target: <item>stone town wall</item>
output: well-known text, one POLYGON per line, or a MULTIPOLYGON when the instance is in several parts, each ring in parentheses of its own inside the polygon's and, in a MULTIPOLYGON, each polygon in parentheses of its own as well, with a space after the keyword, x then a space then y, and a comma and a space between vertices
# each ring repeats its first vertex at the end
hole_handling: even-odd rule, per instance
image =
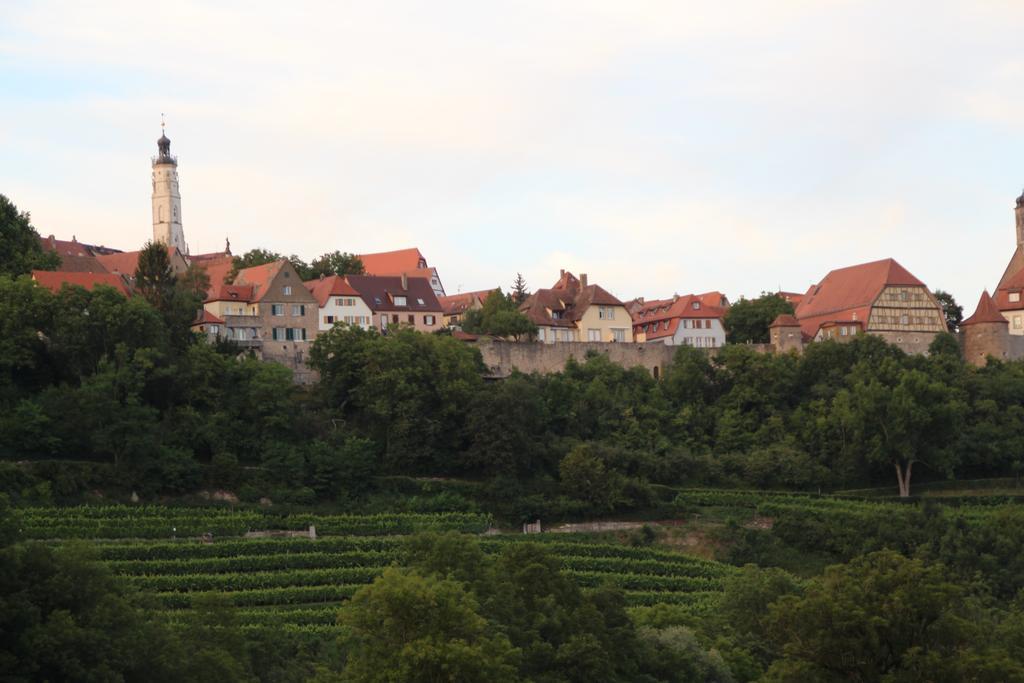
MULTIPOLYGON (((679 347, 656 343, 572 342, 561 342, 555 343, 492 341, 482 340, 476 344, 488 369, 487 377, 496 378, 508 377, 514 369, 527 374, 533 373, 546 374, 562 371, 570 357, 582 362, 590 352, 604 354, 612 362, 627 368, 642 366, 655 377, 661 378, 679 347)), ((769 344, 751 345, 759 352, 769 352, 773 349, 769 344)), ((714 355, 716 349, 701 349, 714 355)))
POLYGON ((915 331, 869 331, 868 334, 872 334, 880 337, 890 344, 896 346, 908 354, 914 354, 927 355, 929 347, 938 333, 937 332, 915 331))

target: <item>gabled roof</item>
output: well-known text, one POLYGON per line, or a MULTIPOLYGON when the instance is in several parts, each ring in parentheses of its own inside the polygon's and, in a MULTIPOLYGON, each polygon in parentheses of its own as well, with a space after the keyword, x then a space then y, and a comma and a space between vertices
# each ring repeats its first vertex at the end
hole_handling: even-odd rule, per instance
POLYGON ((330 298, 334 296, 354 296, 358 297, 359 293, 347 282, 344 277, 336 275, 332 275, 304 282, 304 286, 312 293, 318 304, 321 308, 325 306, 330 298))
POLYGON ((926 286, 892 258, 838 269, 829 272, 819 284, 811 286, 796 309, 795 314, 805 334, 813 335, 823 322, 838 320, 866 320, 872 304, 886 286, 926 286))
POLYGON ((538 289, 521 304, 519 310, 537 325, 561 327, 575 327, 575 323, 582 318, 588 308, 592 305, 626 307, 621 301, 599 286, 591 284, 584 285, 572 273, 563 270, 558 281, 550 289, 538 289), (553 318, 548 311, 560 313, 562 318, 553 318))
POLYGON ((648 340, 674 336, 682 319, 723 319, 726 310, 722 307, 706 304, 705 300, 721 300, 721 295, 713 296, 716 292, 702 295, 675 296, 669 299, 648 300, 634 309, 631 316, 634 327, 641 328, 647 324, 648 329, 644 332, 648 340))
MULTIPOLYGON (((134 277, 136 271, 138 266, 138 262, 141 251, 129 251, 109 254, 101 254, 95 257, 104 267, 108 271, 112 273, 119 273, 128 277, 134 277)), ((176 259, 184 259, 177 247, 168 246, 166 249, 168 255, 168 259, 173 262, 176 259)))
POLYGON ((491 293, 499 289, 493 289, 459 293, 459 294, 438 297, 439 302, 445 315, 454 315, 462 313, 473 307, 475 302, 482 304, 491 293))
POLYGON ((1007 320, 1001 313, 996 303, 989 294, 987 290, 984 290, 975 311, 972 315, 961 323, 961 326, 965 326, 986 323, 997 323, 1008 324, 1007 320))
POLYGON ((203 269, 209 280, 208 296, 213 296, 217 293, 229 274, 233 268, 233 257, 230 255, 222 255, 217 257, 198 259, 200 260, 192 259, 192 263, 198 267, 203 269))
POLYGON ((59 271, 48 271, 32 270, 32 277, 38 284, 56 293, 66 284, 70 286, 80 286, 90 291, 100 284, 112 287, 127 297, 129 293, 122 277, 108 273, 90 273, 59 271))
POLYGON ((351 275, 346 278, 348 282, 372 311, 441 313, 442 309, 433 290, 430 281, 424 278, 407 277, 404 289, 401 276, 387 276, 351 275), (405 306, 395 304, 395 299, 399 296, 407 297, 405 306))
POLYGON ((254 294, 254 287, 251 285, 228 285, 222 284, 216 291, 206 297, 206 302, 223 301, 235 301, 252 302, 254 294))
POLYGON ((39 238, 40 245, 43 250, 57 253, 61 260, 60 270, 64 272, 107 273, 107 269, 96 259, 97 249, 103 249, 103 253, 117 251, 94 247, 75 241, 58 240, 53 236, 39 238))
MULTIPOLYGON (((273 262, 239 270, 233 285, 248 285, 252 287, 252 296, 251 301, 258 302, 265 296, 271 283, 288 261, 283 258, 273 262)), ((296 284, 301 284, 297 277, 296 284)))
POLYGON ((400 250, 360 255, 358 257, 362 263, 366 275, 396 276, 411 271, 428 268, 427 263, 418 248, 409 248, 400 250))
POLYGON ((224 324, 224 320, 210 312, 204 308, 193 322, 192 327, 205 324, 224 324))

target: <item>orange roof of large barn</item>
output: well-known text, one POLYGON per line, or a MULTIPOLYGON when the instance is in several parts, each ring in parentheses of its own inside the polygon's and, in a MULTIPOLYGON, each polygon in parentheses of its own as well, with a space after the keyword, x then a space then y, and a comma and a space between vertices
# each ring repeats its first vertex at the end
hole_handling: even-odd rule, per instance
POLYGON ((386 275, 390 276, 399 275, 413 271, 428 268, 427 263, 418 248, 409 248, 400 250, 360 255, 358 257, 363 264, 365 275, 386 275))
POLYGON ((56 293, 60 291, 63 285, 80 286, 90 291, 100 284, 112 287, 127 297, 129 292, 121 276, 109 273, 92 273, 57 271, 48 271, 32 270, 32 277, 38 284, 56 293))
POLYGON ((351 286, 343 276, 333 275, 304 282, 304 286, 311 292, 316 299, 320 307, 324 307, 331 296, 351 296, 360 297, 359 293, 351 286))
POLYGON ((805 334, 814 335, 822 323, 837 320, 866 320, 872 304, 886 286, 925 286, 922 282, 892 258, 837 269, 829 272, 819 284, 811 286, 796 309, 795 314, 805 334))
POLYGON ((999 323, 1008 324, 1007 320, 1001 313, 996 303, 989 294, 987 290, 984 290, 975 311, 972 315, 961 323, 961 326, 973 325, 983 323, 999 323))

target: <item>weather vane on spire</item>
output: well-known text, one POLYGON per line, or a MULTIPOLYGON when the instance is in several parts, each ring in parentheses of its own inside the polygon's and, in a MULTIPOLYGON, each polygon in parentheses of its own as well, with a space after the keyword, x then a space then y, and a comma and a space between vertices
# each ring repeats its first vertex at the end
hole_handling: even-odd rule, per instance
POLYGON ((165 118, 164 120, 165 115, 162 111, 161 113, 161 127, 162 135, 165 131, 165 118))

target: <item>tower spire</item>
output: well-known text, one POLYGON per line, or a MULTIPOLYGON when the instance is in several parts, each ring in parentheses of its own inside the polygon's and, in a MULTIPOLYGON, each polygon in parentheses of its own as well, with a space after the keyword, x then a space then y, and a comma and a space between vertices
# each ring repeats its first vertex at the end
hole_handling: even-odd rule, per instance
POLYGON ((161 112, 161 136, 158 140, 158 155, 152 159, 152 169, 153 191, 152 198, 153 220, 153 239, 157 242, 162 242, 169 247, 177 247, 183 254, 187 252, 187 246, 184 239, 181 215, 181 200, 178 187, 177 160, 170 152, 170 142, 165 133, 165 116, 161 112))

